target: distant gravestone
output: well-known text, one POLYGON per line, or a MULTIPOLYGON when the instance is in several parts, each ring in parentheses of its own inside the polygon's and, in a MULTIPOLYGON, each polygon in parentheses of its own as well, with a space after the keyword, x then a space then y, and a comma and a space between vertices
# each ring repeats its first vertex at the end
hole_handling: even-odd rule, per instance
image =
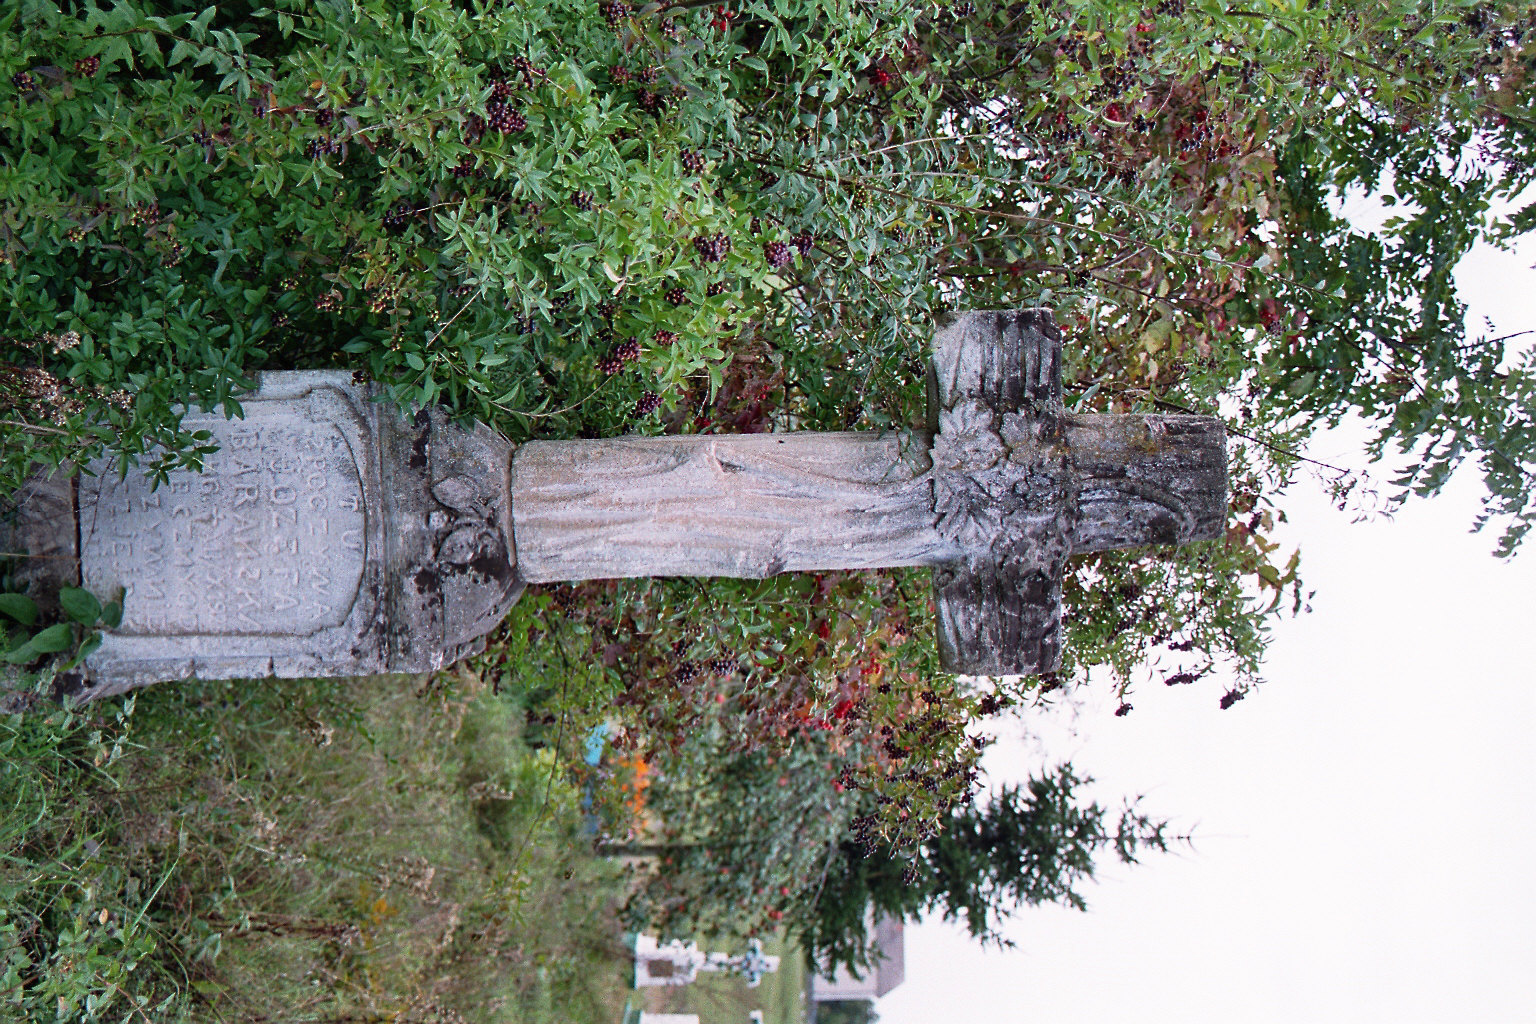
POLYGON ((81 684, 92 697, 167 679, 377 674, 434 671, 477 647, 529 583, 651 575, 766 576, 782 572, 913 565, 933 566, 942 661, 951 670, 982 674, 1048 672, 1060 662, 1060 575, 1071 554, 1134 545, 1183 543, 1222 536, 1226 509, 1226 462, 1221 421, 1199 416, 1077 416, 1061 408, 1060 334, 1045 310, 960 314, 940 325, 932 365, 927 431, 684 436, 511 444, 482 426, 461 429, 435 409, 404 417, 344 373, 264 373, 240 420, 190 413, 186 425, 209 430, 219 448, 202 473, 177 472, 157 490, 137 475, 120 480, 105 464, 71 480, 35 480, 22 492, 2 550, 25 553, 24 572, 41 595, 66 584, 124 598, 125 618, 87 662, 81 684))
POLYGON ((700 950, 695 943, 674 939, 662 944, 650 935, 638 934, 634 942, 634 988, 687 986, 694 983, 700 973, 730 974, 742 978, 749 989, 757 987, 765 975, 777 972, 781 957, 765 954, 760 940, 752 939, 744 952, 734 955, 700 950))

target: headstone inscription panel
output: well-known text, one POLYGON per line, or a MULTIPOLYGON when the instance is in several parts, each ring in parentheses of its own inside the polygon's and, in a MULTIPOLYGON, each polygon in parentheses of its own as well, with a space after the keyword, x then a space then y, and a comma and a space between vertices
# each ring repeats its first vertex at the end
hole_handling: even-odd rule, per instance
POLYGON ((309 637, 344 625, 355 610, 370 611, 371 594, 363 591, 369 541, 365 504, 378 486, 370 463, 367 427, 337 389, 321 385, 293 399, 264 398, 250 403, 245 419, 231 422, 217 416, 191 416, 189 427, 210 429, 221 449, 206 459, 201 474, 178 473, 158 489, 142 474, 103 474, 80 481, 82 574, 86 587, 102 594, 122 591, 127 599, 119 636, 284 636, 309 637))

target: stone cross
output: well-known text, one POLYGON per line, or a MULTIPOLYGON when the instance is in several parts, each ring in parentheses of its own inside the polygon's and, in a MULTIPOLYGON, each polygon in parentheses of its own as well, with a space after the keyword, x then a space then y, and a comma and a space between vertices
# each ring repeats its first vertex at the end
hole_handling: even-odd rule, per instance
POLYGON ((675 939, 661 944, 653 937, 642 933, 635 936, 634 988, 673 987, 693 984, 701 972, 734 974, 742 978, 748 988, 757 987, 764 976, 777 971, 781 961, 779 956, 765 954, 760 939, 751 938, 745 951, 736 955, 701 951, 694 942, 675 939))
POLYGON ((957 673, 1004 674, 1051 671, 1060 663, 1060 576, 1070 555, 1109 548, 1215 539, 1224 533, 1227 464, 1221 421, 1201 416, 1066 414, 1062 405, 1059 332, 1047 310, 954 314, 938 325, 931 362, 927 430, 649 437, 510 443, 481 425, 461 429, 435 408, 404 417, 344 372, 267 373, 243 403, 244 419, 189 412, 186 427, 208 429, 219 448, 200 473, 179 472, 156 490, 137 474, 121 479, 104 463, 73 479, 34 479, 0 533, 0 551, 25 553, 22 571, 40 595, 70 584, 107 596, 123 592, 124 619, 85 664, 79 685, 91 697, 176 678, 294 677, 432 671, 478 648, 528 583, 652 575, 767 576, 782 572, 909 566, 933 567, 942 663, 957 673))

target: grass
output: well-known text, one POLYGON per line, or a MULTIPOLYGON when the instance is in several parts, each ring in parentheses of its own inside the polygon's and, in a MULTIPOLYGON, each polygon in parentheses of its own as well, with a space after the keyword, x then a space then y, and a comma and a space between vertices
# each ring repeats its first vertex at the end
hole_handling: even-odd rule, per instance
POLYGON ((8 1020, 115 1020, 428 1024, 617 1021, 627 994, 621 928, 614 915, 625 885, 615 866, 586 852, 576 789, 562 779, 551 754, 523 744, 521 707, 466 671, 422 680, 401 678, 189 683, 149 688, 132 705, 107 701, 81 710, 0 718, 0 752, 8 800, 0 805, 0 1012, 8 1020))

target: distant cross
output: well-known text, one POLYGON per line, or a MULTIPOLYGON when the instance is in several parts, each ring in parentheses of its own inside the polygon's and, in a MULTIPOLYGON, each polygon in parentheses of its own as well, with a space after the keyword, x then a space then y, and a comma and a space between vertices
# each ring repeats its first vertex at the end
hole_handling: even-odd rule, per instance
POLYGON ((0 551, 23 553, 20 574, 44 600, 62 584, 125 597, 123 619, 85 663, 78 689, 93 697, 165 679, 431 672, 480 647, 527 583, 657 575, 762 577, 787 572, 925 565, 933 568, 942 664, 956 673, 1005 674, 1053 671, 1061 658, 1061 574, 1070 555, 1111 548, 1215 539, 1223 534, 1227 500, 1224 434, 1220 420, 1204 416, 1067 414, 1061 401, 1061 336, 1047 310, 949 315, 938 327, 932 356, 927 430, 644 437, 511 444, 481 425, 465 431, 436 409, 404 417, 342 372, 263 373, 258 391, 241 399, 244 420, 189 411, 183 427, 207 430, 220 449, 201 473, 179 472, 157 491, 136 474, 119 480, 108 460, 80 478, 36 478, 0 525, 0 551))

